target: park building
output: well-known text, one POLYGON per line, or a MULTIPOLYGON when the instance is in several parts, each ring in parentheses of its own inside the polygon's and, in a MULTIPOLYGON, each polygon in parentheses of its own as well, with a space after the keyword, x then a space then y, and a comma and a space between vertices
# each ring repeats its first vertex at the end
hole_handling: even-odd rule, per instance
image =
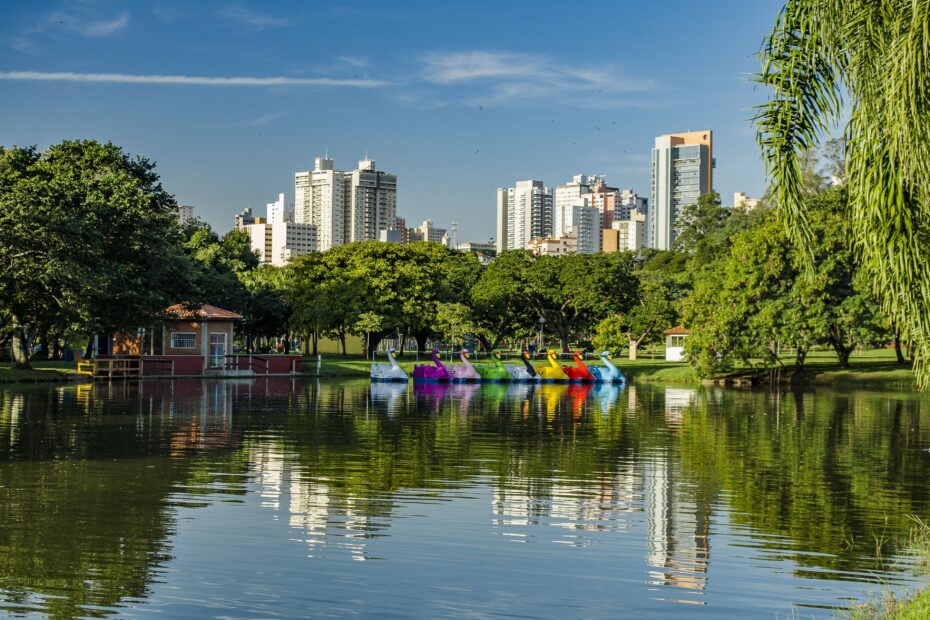
POLYGON ((637 253, 648 245, 646 214, 635 209, 630 212, 629 219, 613 221, 610 228, 602 231, 603 236, 602 247, 604 253, 626 251, 637 253))
POLYGON ((497 189, 496 242, 498 252, 515 249, 527 249, 532 239, 550 237, 553 230, 553 191, 545 186, 542 181, 534 180, 517 181, 514 187, 497 189))
POLYGON ((348 242, 380 239, 380 231, 395 228, 397 176, 376 169, 375 161, 367 158, 359 161, 357 169, 348 172, 335 170, 333 160, 327 157, 316 157, 313 171, 295 172, 295 191, 294 222, 301 224, 312 224, 316 229, 318 237, 318 248, 321 252, 348 242))
POLYGON ((668 250, 673 247, 678 233, 678 217, 684 207, 696 203, 700 196, 713 190, 713 138, 711 130, 659 135, 652 151, 652 196, 648 227, 650 239, 649 246, 661 250, 668 250))

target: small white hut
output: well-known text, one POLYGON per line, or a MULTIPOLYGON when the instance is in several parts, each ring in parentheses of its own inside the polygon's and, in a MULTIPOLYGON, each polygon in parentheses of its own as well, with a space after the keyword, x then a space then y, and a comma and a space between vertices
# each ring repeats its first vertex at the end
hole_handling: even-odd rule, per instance
POLYGON ((666 338, 666 352, 665 359, 668 361, 682 361, 684 358, 684 343, 686 338, 690 335, 690 331, 681 326, 677 326, 664 331, 666 338))

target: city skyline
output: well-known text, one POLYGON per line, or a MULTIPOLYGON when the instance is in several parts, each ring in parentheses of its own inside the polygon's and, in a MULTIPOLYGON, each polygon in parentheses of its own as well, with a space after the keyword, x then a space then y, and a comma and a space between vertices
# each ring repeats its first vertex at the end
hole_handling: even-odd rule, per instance
POLYGON ((0 44, 5 48, 0 77, 6 95, 0 105, 3 144, 46 146, 70 138, 108 139, 156 162, 165 188, 219 231, 230 230, 233 215, 248 207, 257 211, 283 190, 290 196, 294 171, 311 169, 317 155, 350 162, 369 156, 404 181, 398 188, 398 211, 411 222, 431 219, 444 227, 459 221, 459 240, 485 241, 494 235, 494 192, 518 179, 541 179, 552 187, 579 171, 607 175, 612 184, 648 195, 651 147, 655 136, 710 126, 715 131, 715 189, 727 198, 737 191, 760 196, 765 181, 749 117, 762 98, 746 76, 759 68, 755 55, 779 5, 775 2, 749 6, 733 2, 713 13, 680 1, 647 7, 600 3, 575 12, 555 3, 535 5, 531 15, 522 7, 482 3, 439 7, 426 3, 392 9, 364 2, 310 8, 298 3, 225 3, 190 6, 166 1, 153 6, 104 2, 2 6, 0 44), (665 42, 676 32, 689 34, 688 54, 665 42), (593 36, 601 25, 614 25, 624 36, 605 38, 593 36), (530 25, 520 33, 507 26, 517 19, 530 25), (473 23, 466 33, 455 25, 473 23))

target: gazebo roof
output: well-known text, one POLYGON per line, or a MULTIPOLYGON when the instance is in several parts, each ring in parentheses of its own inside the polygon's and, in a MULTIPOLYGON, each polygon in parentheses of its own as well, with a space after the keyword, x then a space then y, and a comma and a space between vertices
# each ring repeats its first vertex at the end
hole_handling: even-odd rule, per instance
POLYGON ((245 320, 243 316, 237 313, 207 304, 200 305, 199 307, 180 303, 166 308, 163 312, 164 317, 169 319, 184 320, 202 320, 206 321, 215 320, 229 320, 238 321, 245 320))
POLYGON ((676 326, 672 328, 664 331, 664 335, 689 335, 692 333, 687 329, 682 326, 676 326))

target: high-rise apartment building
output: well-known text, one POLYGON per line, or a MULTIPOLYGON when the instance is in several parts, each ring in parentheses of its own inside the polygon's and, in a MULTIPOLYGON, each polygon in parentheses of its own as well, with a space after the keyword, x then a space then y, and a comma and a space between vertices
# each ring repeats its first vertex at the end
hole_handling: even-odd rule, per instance
POLYGON ((630 220, 632 211, 635 210, 646 216, 648 213, 648 198, 641 197, 635 192, 629 188, 618 191, 616 205, 614 211, 613 221, 620 220, 630 220))
POLYGON ((178 205, 176 209, 176 213, 178 220, 179 224, 183 226, 188 222, 194 218, 194 207, 190 205, 178 205))
POLYGON ((243 230, 246 225, 254 224, 256 219, 251 208, 246 208, 234 217, 234 227, 238 230, 243 230))
POLYGON ((395 217, 394 224, 393 228, 400 233, 400 243, 405 244, 409 242, 408 229, 406 225, 406 220, 402 217, 395 217))
POLYGON ((367 159, 360 161, 358 169, 348 172, 334 170, 334 161, 327 157, 317 157, 313 171, 295 173, 295 222, 314 224, 317 229, 319 250, 324 251, 351 241, 377 240, 381 231, 395 227, 397 177, 375 169, 375 161, 367 159))
POLYGON ((284 266, 293 259, 315 251, 317 246, 316 229, 312 224, 295 223, 285 208, 284 194, 279 194, 277 201, 267 204, 267 217, 253 217, 250 208, 236 216, 236 227, 249 235, 251 248, 259 257, 260 263, 278 266, 284 266))
POLYGON ((553 237, 574 237, 576 241, 576 252, 581 253, 595 253, 600 251, 601 240, 602 214, 600 209, 594 205, 595 201, 602 204, 605 193, 598 191, 606 187, 604 176, 589 176, 580 174, 574 176, 572 182, 556 187, 553 228, 553 237))
POLYGON ((280 193, 277 200, 274 202, 266 204, 266 209, 267 219, 269 223, 284 222, 286 218, 286 210, 285 195, 280 193))
POLYGON ((630 212, 628 220, 616 220, 611 224, 611 228, 602 231, 603 237, 602 248, 605 253, 623 251, 637 252, 646 246, 647 236, 646 214, 635 209, 630 212))
POLYGON ((649 214, 649 225, 650 247, 662 250, 672 249, 677 235, 677 219, 683 207, 695 203, 700 195, 713 191, 713 174, 714 162, 712 148, 712 130, 663 135, 656 138, 652 156, 652 202, 649 214))
POLYGON ((367 159, 359 161, 358 169, 345 173, 345 200, 347 212, 346 235, 346 242, 378 239, 380 231, 394 228, 396 216, 396 197, 397 179, 395 175, 376 170, 374 161, 367 159))
POLYGON ((497 189, 497 199, 496 244, 499 252, 507 250, 528 248, 530 239, 548 237, 552 234, 553 224, 553 197, 552 190, 545 187, 542 181, 528 180, 517 182, 515 187, 497 189))

